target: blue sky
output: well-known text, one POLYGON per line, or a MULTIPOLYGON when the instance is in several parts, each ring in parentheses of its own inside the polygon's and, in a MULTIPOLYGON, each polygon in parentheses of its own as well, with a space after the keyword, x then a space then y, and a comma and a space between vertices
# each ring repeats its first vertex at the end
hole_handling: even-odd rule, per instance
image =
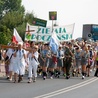
MULTIPOLYGON (((26 12, 33 12, 35 16, 39 17, 38 18, 47 20, 47 26, 51 26, 52 24, 52 23, 49 19, 49 11, 57 11, 57 19, 56 23, 60 26, 62 26, 70 24, 75 23, 75 26, 73 34, 73 39, 78 38, 76 37, 81 37, 82 35, 82 30, 83 24, 98 24, 98 0, 22 0, 22 6, 23 4, 26 10, 26 12)), ((54 22, 55 24, 55 21, 54 22)))

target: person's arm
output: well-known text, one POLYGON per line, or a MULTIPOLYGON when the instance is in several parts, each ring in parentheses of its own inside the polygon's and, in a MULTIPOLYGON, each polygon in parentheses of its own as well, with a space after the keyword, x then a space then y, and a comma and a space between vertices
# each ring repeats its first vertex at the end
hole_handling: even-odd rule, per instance
POLYGON ((41 53, 39 53, 39 55, 41 59, 41 60, 45 62, 45 58, 43 58, 41 53))

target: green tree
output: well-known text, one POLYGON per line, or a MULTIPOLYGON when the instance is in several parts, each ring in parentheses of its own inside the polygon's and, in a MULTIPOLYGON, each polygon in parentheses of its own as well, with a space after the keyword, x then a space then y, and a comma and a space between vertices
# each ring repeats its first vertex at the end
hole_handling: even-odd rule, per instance
POLYGON ((24 40, 26 29, 26 24, 28 23, 32 25, 33 20, 34 16, 33 12, 29 13, 27 13, 24 15, 23 22, 22 24, 17 26, 16 28, 19 33, 19 34, 22 38, 24 40))
POLYGON ((11 37, 12 39, 11 34, 11 32, 6 26, 0 25, 0 30, 3 32, 0 32, 0 44, 8 44, 6 43, 11 42, 11 37))
POLYGON ((6 14, 9 12, 16 11, 20 13, 23 13, 24 15, 25 9, 21 4, 22 0, 0 0, 0 19, 6 14))
POLYGON ((8 29, 9 28, 11 30, 13 30, 13 28, 19 26, 17 25, 21 25, 23 22, 23 16, 25 15, 18 13, 20 12, 13 11, 12 12, 8 12, 1 20, 0 22, 2 25, 6 25, 8 29), (17 16, 17 17, 16 18, 16 16, 17 16))
POLYGON ((13 29, 16 28, 16 30, 17 30, 19 34, 22 38, 24 41, 24 38, 26 30, 26 25, 27 23, 32 24, 33 19, 34 17, 34 13, 30 12, 32 13, 25 13, 25 9, 24 6, 21 5, 22 0, 0 0, 0 41, 1 39, 0 43, 5 44, 11 41, 12 36, 13 32, 13 29))
POLYGON ((3 16, 3 10, 4 0, 0 0, 0 20, 3 16))
POLYGON ((25 23, 28 23, 32 25, 32 24, 34 17, 35 17, 33 12, 29 13, 26 13, 25 17, 25 21, 24 19, 25 23))
POLYGON ((10 41, 11 41, 12 33, 14 28, 19 26, 20 25, 24 24, 23 23, 23 21, 25 9, 21 4, 22 0, 0 0, 0 41, 1 39, 0 43, 6 43, 10 41))

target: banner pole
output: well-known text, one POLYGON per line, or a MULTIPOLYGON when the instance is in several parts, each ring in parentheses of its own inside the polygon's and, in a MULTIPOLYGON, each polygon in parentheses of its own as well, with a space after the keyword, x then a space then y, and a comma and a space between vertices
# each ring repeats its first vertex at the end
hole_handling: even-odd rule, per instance
POLYGON ((72 39, 73 37, 74 30, 75 26, 75 22, 73 27, 72 34, 72 39))
POLYGON ((53 19, 52 21, 52 34, 53 32, 53 19))
MULTIPOLYGON (((37 44, 38 42, 38 34, 39 32, 37 32, 37 44)), ((39 25, 38 27, 38 31, 39 31, 39 25)))

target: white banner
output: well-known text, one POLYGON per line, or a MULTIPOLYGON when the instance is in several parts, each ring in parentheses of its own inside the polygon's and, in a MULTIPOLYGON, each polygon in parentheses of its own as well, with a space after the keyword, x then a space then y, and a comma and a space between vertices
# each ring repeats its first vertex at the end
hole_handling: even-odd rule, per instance
MULTIPOLYGON (((49 42, 52 34, 52 27, 44 27, 32 26, 28 24, 27 24, 25 36, 25 40, 35 41, 42 42, 49 42)), ((53 27, 53 32, 55 32, 59 41, 67 41, 72 39, 73 32, 74 28, 74 24, 70 24, 72 25, 60 26, 62 27, 59 26, 53 27)))

